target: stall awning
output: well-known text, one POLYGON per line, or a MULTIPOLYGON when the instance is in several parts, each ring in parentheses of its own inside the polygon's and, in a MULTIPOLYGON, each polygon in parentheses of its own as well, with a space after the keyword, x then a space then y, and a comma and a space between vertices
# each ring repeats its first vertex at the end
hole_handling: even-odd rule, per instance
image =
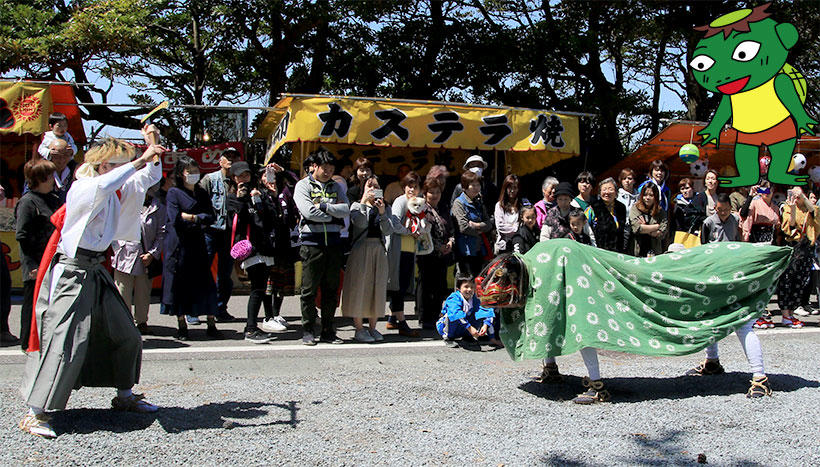
POLYGON ((507 151, 507 162, 511 170, 522 175, 547 167, 559 161, 579 154, 579 122, 577 116, 543 110, 525 109, 453 103, 352 97, 320 96, 287 96, 280 100, 259 127, 256 137, 269 141, 268 160, 283 144, 302 142, 398 148, 507 151))
MULTIPOLYGON (((690 165, 685 163, 678 155, 681 146, 691 142, 699 147, 701 159, 708 160, 708 167, 721 171, 725 167, 735 167, 734 149, 737 132, 731 128, 724 129, 720 135, 720 144, 717 148, 713 143, 706 146, 700 146, 702 139, 697 133, 705 127, 705 123, 697 122, 672 122, 660 132, 631 154, 598 175, 600 180, 610 176, 617 178, 622 168, 630 168, 636 171, 640 183, 647 174, 652 161, 658 159, 664 161, 669 168, 673 186, 677 187, 677 179, 690 176, 690 165)), ((808 167, 820 163, 820 138, 804 134, 798 142, 795 152, 801 152, 808 158, 808 167)))
POLYGON ((0 135, 16 135, 31 134, 37 136, 49 130, 48 123, 49 114, 55 111, 61 112, 67 116, 69 123, 69 132, 80 147, 86 143, 86 137, 77 105, 58 105, 60 104, 77 104, 74 92, 70 85, 62 84, 45 84, 29 83, 25 81, 0 81, 0 135))

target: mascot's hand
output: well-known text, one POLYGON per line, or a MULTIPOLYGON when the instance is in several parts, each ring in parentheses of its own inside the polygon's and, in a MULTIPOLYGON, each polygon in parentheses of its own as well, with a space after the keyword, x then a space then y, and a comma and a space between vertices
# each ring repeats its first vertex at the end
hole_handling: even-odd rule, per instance
POLYGON ((700 131, 697 134, 703 137, 703 141, 701 142, 701 146, 704 146, 713 141, 717 149, 719 146, 719 142, 720 128, 716 128, 710 124, 700 131))
POLYGON ((819 123, 807 115, 805 118, 800 118, 794 117, 796 125, 798 130, 798 135, 801 130, 811 135, 815 135, 814 127, 819 123))

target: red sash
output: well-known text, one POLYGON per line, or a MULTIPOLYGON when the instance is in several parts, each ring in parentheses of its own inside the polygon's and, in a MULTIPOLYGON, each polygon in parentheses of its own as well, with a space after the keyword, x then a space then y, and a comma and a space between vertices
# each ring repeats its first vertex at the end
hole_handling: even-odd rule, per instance
POLYGON ((46 272, 49 267, 55 253, 61 237, 61 231, 64 224, 66 209, 64 205, 52 214, 50 219, 55 228, 48 242, 39 266, 35 283, 31 323, 30 334, 28 338, 28 345, 27 352, 40 351, 39 342, 39 338, 36 320, 36 306, 42 282, 46 272))

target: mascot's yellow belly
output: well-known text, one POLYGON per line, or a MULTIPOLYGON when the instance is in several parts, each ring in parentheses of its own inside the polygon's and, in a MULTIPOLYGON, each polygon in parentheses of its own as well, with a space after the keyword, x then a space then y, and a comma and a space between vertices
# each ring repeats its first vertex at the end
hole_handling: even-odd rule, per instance
POLYGON ((773 127, 791 115, 779 99, 774 88, 774 77, 772 79, 754 89, 729 96, 731 101, 732 109, 732 126, 738 131, 746 133, 754 133, 763 131, 773 127))

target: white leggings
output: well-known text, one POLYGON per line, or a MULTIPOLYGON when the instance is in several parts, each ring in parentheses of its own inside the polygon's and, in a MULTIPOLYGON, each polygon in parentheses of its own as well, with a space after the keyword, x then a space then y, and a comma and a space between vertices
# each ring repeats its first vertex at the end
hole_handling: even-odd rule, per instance
MULTIPOLYGON (((762 351, 759 339, 753 329, 754 320, 750 320, 735 332, 748 361, 754 377, 760 377, 765 375, 762 351)), ((706 355, 707 359, 715 360, 719 358, 718 347, 718 342, 706 348, 706 355)))
MULTIPOLYGON (((595 348, 585 347, 579 351, 582 357, 588 373, 590 380, 595 381, 600 379, 599 365, 597 351, 595 348)), ((555 364, 556 361, 555 357, 548 357, 543 360, 544 364, 555 364)))
MULTIPOLYGON (((756 335, 753 329, 754 320, 750 320, 741 327, 735 333, 738 338, 746 356, 752 372, 755 377, 765 376, 762 351, 759 339, 756 335)), ((586 347, 579 350, 588 372, 589 378, 594 381, 600 379, 599 365, 597 356, 597 352, 596 348, 586 347)), ((706 353, 707 359, 718 359, 718 344, 716 343, 706 348, 706 353)), ((548 357, 543 360, 544 364, 552 364, 556 363, 555 357, 548 357)))

